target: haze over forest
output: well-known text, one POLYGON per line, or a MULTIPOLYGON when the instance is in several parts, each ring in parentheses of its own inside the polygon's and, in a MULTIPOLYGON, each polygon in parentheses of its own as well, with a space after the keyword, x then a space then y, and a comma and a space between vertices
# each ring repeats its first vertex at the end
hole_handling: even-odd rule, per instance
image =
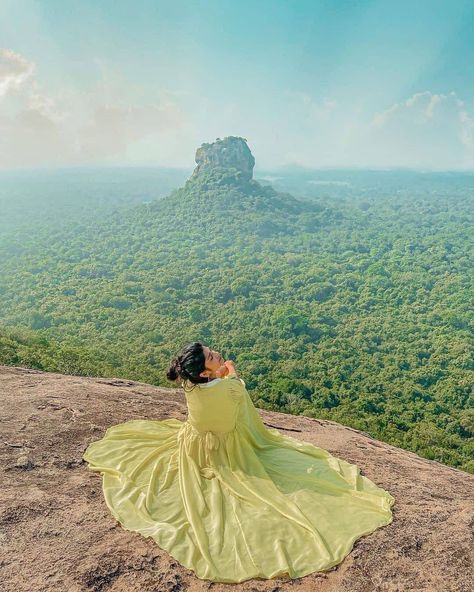
POLYGON ((201 340, 235 361, 258 407, 333 420, 369 432, 373 437, 471 472, 474 433, 472 279, 474 174, 465 173, 426 173, 414 171, 307 170, 287 169, 252 171, 251 155, 243 138, 231 137, 204 145, 204 155, 195 170, 108 168, 0 173, 0 363, 69 374, 121 377, 171 387, 164 374, 171 357, 187 342, 201 340), (231 163, 216 161, 211 151, 236 150, 231 163))

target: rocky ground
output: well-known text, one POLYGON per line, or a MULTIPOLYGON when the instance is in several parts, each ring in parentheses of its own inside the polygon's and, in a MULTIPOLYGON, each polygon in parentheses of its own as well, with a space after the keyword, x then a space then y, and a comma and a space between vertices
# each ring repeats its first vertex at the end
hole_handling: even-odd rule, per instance
POLYGON ((70 376, 16 367, 0 366, 0 449, 1 453, 0 524, 0 578, 3 592, 81 591, 140 592, 212 590, 330 592, 466 592, 474 589, 474 476, 373 439, 364 433, 333 422, 259 410, 266 424, 292 436, 315 444, 360 467, 363 474, 394 495, 393 522, 356 542, 352 551, 337 567, 326 573, 315 573, 299 579, 250 580, 240 584, 222 584, 201 580, 158 547, 153 540, 125 530, 110 514, 102 496, 101 475, 88 470, 81 456, 90 442, 100 438, 110 425, 133 419, 186 419, 186 403, 181 389, 164 389, 129 380, 70 376))

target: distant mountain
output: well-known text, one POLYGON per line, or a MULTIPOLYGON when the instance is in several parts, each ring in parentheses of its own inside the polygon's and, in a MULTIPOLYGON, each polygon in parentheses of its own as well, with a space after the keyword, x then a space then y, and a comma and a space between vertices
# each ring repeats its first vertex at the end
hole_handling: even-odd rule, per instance
POLYGON ((194 171, 183 187, 176 190, 166 197, 156 201, 143 211, 148 216, 152 213, 159 215, 163 222, 167 218, 174 225, 177 220, 182 228, 195 229, 202 220, 208 226, 214 224, 214 230, 224 227, 238 226, 242 232, 267 237, 280 233, 289 234, 296 232, 315 230, 339 219, 342 215, 331 208, 323 207, 317 203, 300 200, 285 192, 278 192, 269 184, 264 185, 252 178, 255 161, 245 138, 230 136, 212 143, 204 143, 197 149, 195 158, 197 165, 194 171))

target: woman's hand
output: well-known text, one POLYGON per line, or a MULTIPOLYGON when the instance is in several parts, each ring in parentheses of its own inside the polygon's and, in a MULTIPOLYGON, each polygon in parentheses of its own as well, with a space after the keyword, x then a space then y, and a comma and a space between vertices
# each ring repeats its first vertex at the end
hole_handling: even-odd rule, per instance
POLYGON ((216 377, 222 378, 223 377, 227 375, 229 371, 228 367, 225 364, 221 366, 220 367, 216 372, 216 377))
POLYGON ((223 377, 228 375, 229 374, 235 374, 237 375, 234 362, 232 360, 228 360, 224 362, 224 365, 219 368, 216 372, 216 376, 219 377, 223 377))

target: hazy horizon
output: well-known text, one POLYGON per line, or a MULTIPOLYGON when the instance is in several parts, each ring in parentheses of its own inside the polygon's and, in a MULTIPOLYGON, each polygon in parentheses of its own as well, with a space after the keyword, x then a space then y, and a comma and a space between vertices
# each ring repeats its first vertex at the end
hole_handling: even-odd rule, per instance
MULTIPOLYGON (((253 178, 258 177, 260 173, 285 172, 307 172, 330 171, 348 172, 352 171, 369 172, 414 172, 424 174, 449 173, 460 174, 474 174, 474 167, 469 169, 431 169, 427 167, 423 167, 395 166, 391 167, 379 166, 333 166, 307 167, 303 165, 291 164, 277 167, 254 167, 253 178)), ((4 169, 0 168, 0 174, 4 173, 25 172, 41 172, 68 171, 94 169, 159 169, 165 171, 187 171, 191 174, 196 165, 190 166, 166 166, 146 164, 86 164, 55 166, 25 167, 19 167, 4 169)))

